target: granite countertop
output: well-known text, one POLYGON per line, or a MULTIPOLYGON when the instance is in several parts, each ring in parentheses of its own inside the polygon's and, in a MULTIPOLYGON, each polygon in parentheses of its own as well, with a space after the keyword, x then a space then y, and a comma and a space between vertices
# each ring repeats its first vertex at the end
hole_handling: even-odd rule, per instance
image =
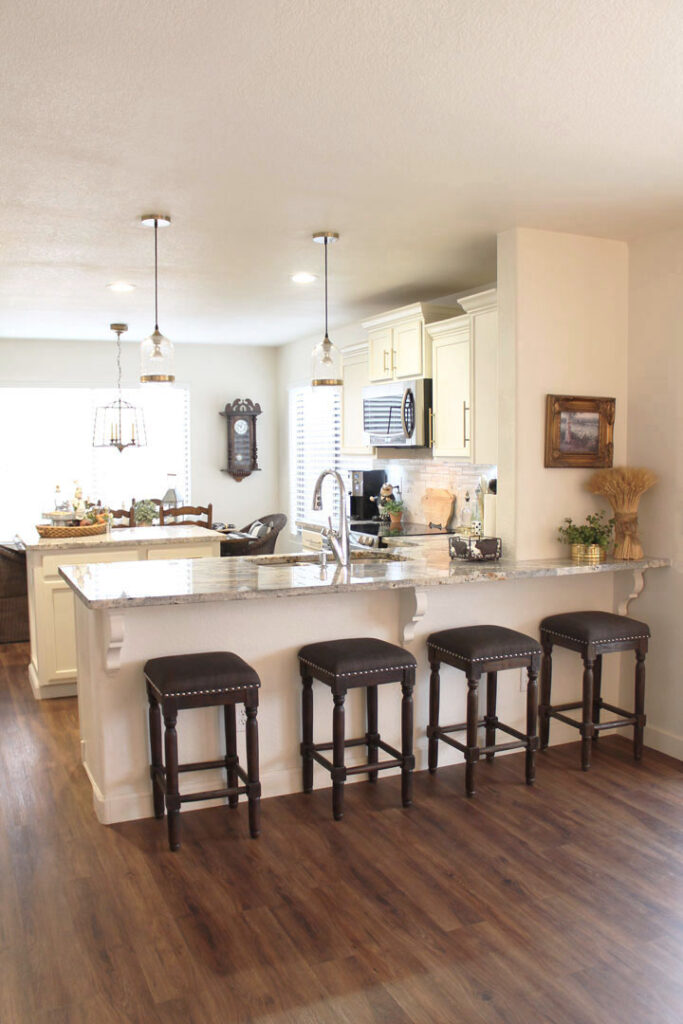
POLYGON ((636 561, 609 561, 595 565, 577 565, 566 559, 548 559, 524 561, 503 560, 484 563, 452 561, 442 550, 426 554, 422 550, 414 558, 377 552, 360 553, 349 568, 341 568, 332 561, 323 570, 315 555, 299 556, 294 563, 291 557, 275 555, 244 558, 208 558, 192 560, 162 560, 62 566, 58 572, 90 609, 101 609, 270 598, 282 598, 319 593, 349 592, 359 588, 374 590, 455 585, 531 578, 641 570, 670 565, 668 558, 646 558, 636 561))
POLYGON ((118 545, 134 546, 164 544, 171 542, 179 544, 210 540, 220 541, 221 534, 203 527, 189 525, 179 526, 155 526, 128 528, 116 528, 107 533, 92 536, 61 538, 41 538, 35 530, 28 531, 20 537, 27 550, 41 551, 70 549, 81 547, 94 547, 118 545))

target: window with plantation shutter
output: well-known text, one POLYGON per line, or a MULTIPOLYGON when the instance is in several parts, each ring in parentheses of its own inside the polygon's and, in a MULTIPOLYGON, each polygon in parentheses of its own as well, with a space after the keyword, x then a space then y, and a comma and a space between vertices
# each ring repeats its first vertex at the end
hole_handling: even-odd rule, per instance
POLYGON ((320 472, 326 469, 340 469, 341 431, 341 400, 338 388, 306 386, 290 390, 290 513, 289 518, 292 534, 300 533, 295 521, 302 519, 326 525, 328 516, 332 514, 335 522, 339 512, 339 497, 337 485, 333 479, 328 478, 323 485, 323 511, 318 512, 312 511, 312 496, 315 483, 320 472))

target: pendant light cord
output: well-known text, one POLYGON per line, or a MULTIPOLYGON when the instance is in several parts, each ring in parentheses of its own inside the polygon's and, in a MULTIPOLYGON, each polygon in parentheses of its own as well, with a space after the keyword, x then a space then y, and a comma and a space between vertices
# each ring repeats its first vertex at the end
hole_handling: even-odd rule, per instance
POLYGON ((117 368, 118 388, 119 402, 121 398, 121 381, 122 377, 121 356, 121 331, 117 331, 117 368))
POLYGON ((325 236, 324 243, 324 265, 325 287, 325 338, 328 338, 328 238, 325 236))
POLYGON ((155 258, 155 331, 159 331, 158 320, 158 219, 155 217, 154 222, 155 258))

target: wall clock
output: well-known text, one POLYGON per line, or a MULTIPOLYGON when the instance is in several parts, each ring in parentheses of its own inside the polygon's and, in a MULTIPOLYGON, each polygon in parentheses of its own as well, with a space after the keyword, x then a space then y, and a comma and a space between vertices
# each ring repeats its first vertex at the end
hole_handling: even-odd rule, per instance
POLYGON ((238 482, 259 469, 257 462, 256 419, 261 413, 261 406, 248 399, 239 399, 227 404, 220 414, 227 419, 227 468, 223 471, 229 473, 238 482))

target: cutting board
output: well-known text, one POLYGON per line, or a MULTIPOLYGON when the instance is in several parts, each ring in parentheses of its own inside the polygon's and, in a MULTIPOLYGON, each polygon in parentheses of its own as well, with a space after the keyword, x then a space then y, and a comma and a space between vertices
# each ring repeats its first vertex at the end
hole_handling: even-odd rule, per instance
POLYGON ((453 511, 454 494, 446 489, 434 488, 428 488, 422 498, 423 522, 427 524, 432 523, 443 527, 447 527, 453 511))

